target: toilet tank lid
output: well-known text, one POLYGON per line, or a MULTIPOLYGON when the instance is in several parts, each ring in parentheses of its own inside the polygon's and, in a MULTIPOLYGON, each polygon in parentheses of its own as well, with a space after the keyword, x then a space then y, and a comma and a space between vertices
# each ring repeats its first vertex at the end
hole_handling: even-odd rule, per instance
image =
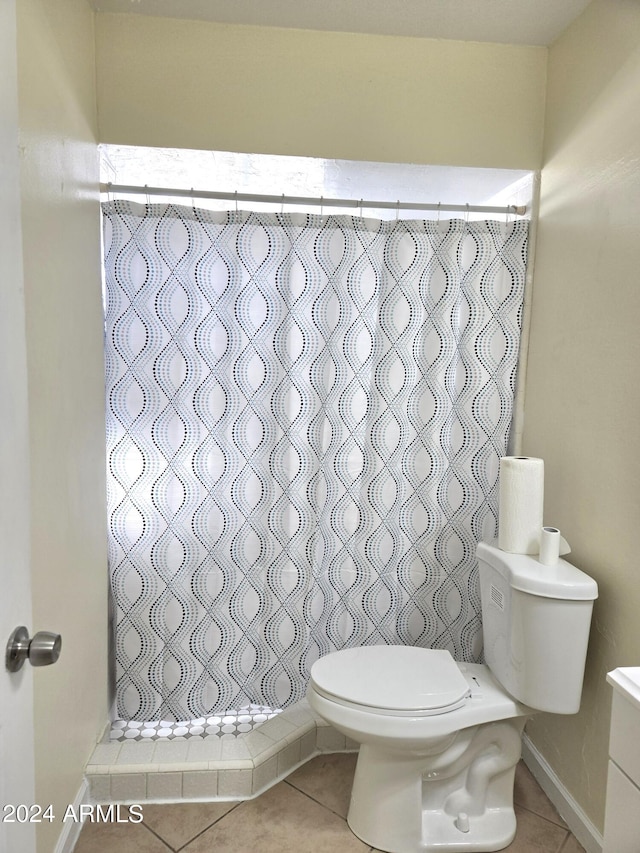
POLYGON ((478 559, 488 564, 501 574, 513 589, 543 597, 564 600, 595 600, 598 596, 598 589, 596 581, 585 573, 562 558, 554 566, 548 566, 539 562, 537 555, 516 554, 503 551, 497 547, 497 539, 491 543, 479 542, 477 550, 478 559))

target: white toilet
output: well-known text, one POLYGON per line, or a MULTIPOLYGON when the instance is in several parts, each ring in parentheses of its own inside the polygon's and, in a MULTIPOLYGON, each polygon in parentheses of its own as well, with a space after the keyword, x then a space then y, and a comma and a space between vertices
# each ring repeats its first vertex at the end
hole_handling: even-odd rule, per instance
POLYGON ((323 657, 312 666, 308 696, 311 706, 332 726, 361 744, 348 814, 349 827, 368 845, 392 853, 417 853, 421 851, 496 851, 505 847, 514 839, 516 823, 513 807, 514 772, 521 753, 521 736, 526 718, 540 710, 570 715, 579 709, 593 600, 598 597, 596 581, 562 559, 554 566, 543 566, 535 557, 503 552, 494 545, 480 543, 477 550, 481 587, 485 664, 456 663, 448 651, 383 645, 341 650, 323 657))

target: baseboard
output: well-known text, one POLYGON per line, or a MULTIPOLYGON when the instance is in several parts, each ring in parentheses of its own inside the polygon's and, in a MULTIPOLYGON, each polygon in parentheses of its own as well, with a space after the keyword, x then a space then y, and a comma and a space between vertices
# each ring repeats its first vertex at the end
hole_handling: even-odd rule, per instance
MULTIPOLYGON (((54 853, 72 853, 81 831, 82 827, 82 823, 77 820, 68 820, 63 822, 63 828, 55 847, 54 853)), ((88 781, 85 778, 77 794, 73 804, 73 814, 78 815, 81 806, 90 802, 88 781)))
POLYGON ((524 762, 566 823, 578 842, 582 845, 587 853, 602 853, 603 838, 581 807, 571 795, 551 767, 525 734, 523 738, 522 755, 524 762))

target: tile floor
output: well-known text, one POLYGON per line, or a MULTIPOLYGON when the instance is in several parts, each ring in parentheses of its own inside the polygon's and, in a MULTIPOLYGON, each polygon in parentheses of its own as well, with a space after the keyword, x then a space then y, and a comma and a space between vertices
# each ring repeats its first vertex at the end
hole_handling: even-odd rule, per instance
MULTIPOLYGON (((165 805, 143 804, 143 821, 138 823, 86 823, 73 853, 240 853, 377 853, 350 833, 345 820, 356 759, 355 753, 321 754, 295 771, 284 781, 252 800, 241 802, 189 803, 165 805)), ((512 853, 584 853, 524 764, 520 762, 516 775, 515 797, 518 826, 516 840, 506 849, 512 853)))

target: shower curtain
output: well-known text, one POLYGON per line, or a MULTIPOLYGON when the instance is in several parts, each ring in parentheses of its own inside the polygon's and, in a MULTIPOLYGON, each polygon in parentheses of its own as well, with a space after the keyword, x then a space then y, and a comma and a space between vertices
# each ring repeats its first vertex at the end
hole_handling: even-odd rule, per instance
POLYGON ((218 212, 161 204, 141 205, 119 200, 104 204, 109 561, 114 618, 118 715, 127 719, 189 719, 255 702, 281 708, 303 697, 312 662, 332 650, 364 644, 397 643, 449 649, 457 659, 475 661, 481 656, 480 604, 475 549, 478 540, 496 535, 498 460, 505 454, 512 409, 526 266, 527 222, 387 221, 293 213, 218 212))

